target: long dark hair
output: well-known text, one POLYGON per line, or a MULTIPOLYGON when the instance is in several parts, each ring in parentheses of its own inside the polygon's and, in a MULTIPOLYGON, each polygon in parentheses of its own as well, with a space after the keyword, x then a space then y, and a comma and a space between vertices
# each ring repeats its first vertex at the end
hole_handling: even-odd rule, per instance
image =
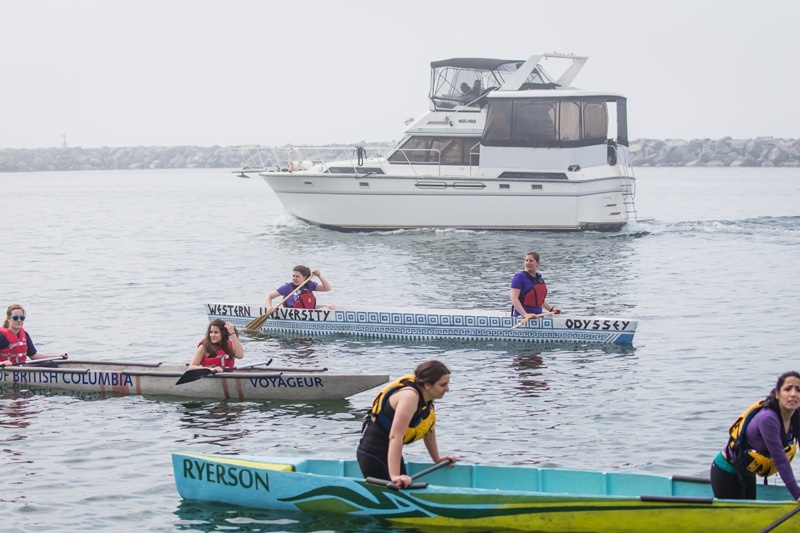
POLYGON ((443 363, 435 360, 427 361, 417 366, 414 373, 415 377, 415 383, 421 387, 427 384, 436 384, 442 376, 451 374, 449 370, 443 363))
POLYGON ((225 326, 225 321, 221 319, 214 319, 209 325, 204 339, 201 344, 202 344, 207 354, 207 357, 218 357, 217 352, 221 348, 229 358, 234 359, 235 357, 233 350, 229 342, 229 333, 225 326), (220 344, 215 344, 210 341, 210 331, 213 326, 217 326, 221 333, 221 337, 220 344))
POLYGON ((779 377, 775 388, 769 394, 765 401, 764 406, 774 411, 779 415, 781 415, 780 405, 777 398, 777 394, 781 389, 785 382, 790 377, 794 377, 800 379, 800 373, 793 371, 787 371, 779 377))

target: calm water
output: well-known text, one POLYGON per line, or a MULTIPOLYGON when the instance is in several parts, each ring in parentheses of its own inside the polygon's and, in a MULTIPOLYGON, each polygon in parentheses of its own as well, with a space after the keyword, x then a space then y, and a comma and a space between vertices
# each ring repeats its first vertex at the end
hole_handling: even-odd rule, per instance
MULTIPOLYGON (((320 302, 359 305, 507 309, 509 283, 527 248, 539 250, 551 301, 569 313, 630 316, 641 321, 633 347, 547 346, 506 343, 400 342, 338 337, 291 338, 257 335, 244 338, 247 361, 271 357, 280 365, 326 366, 334 370, 387 372, 396 378, 426 359, 439 358, 453 370, 451 390, 439 407, 439 448, 469 463, 672 474, 705 475, 734 417, 770 390, 778 373, 799 367, 796 304, 800 288, 800 169, 638 169, 637 210, 656 221, 631 225, 619 233, 550 234, 455 231, 403 231, 374 234, 342 234, 303 224, 287 216, 270 188, 260 179, 241 179, 223 170, 53 172, 0 175, 4 225, 0 242, 6 253, 0 308, 21 302, 29 315, 26 325, 41 353, 68 353, 80 359, 188 362, 207 324, 202 305, 205 301, 257 302, 288 278, 295 263, 320 269, 334 287, 320 302)), ((183 502, 175 490, 169 452, 287 454, 340 459, 353 459, 361 422, 375 392, 366 392, 344 401, 296 404, 173 400, 165 398, 118 397, 6 388, 0 390, 3 530, 303 531, 380 530, 379 524, 319 516, 273 513, 183 502)), ((406 447, 406 460, 427 460, 424 445, 406 447)))

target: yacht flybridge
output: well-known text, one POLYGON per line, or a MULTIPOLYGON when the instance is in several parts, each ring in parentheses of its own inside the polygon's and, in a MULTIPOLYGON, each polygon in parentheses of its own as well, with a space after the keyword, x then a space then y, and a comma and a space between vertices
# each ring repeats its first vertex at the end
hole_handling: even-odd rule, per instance
MULTIPOLYGON (((344 154, 333 154, 330 148, 271 148, 278 167, 267 169, 263 158, 240 172, 257 172, 271 186, 289 214, 326 228, 349 231, 366 231, 408 228, 454 228, 511 230, 617 230, 637 216, 634 205, 635 182, 628 149, 626 98, 619 94, 578 89, 571 85, 588 58, 572 54, 535 54, 526 61, 472 58, 460 58, 431 62, 430 111, 408 125, 402 140, 384 155, 369 158, 363 147, 339 148, 344 154), (542 62, 569 62, 558 78, 548 73, 542 62)), ((241 147, 253 157, 263 147, 241 147)))

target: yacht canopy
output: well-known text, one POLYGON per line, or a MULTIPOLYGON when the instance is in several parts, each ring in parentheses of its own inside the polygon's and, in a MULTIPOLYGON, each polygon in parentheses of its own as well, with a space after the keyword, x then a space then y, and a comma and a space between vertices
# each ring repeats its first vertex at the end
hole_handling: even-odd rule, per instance
POLYGON ((514 64, 513 72, 523 64, 525 60, 510 60, 481 58, 455 58, 431 62, 431 69, 446 67, 464 68, 486 70, 496 70, 501 66, 507 64, 514 64))
MULTIPOLYGON (((485 95, 503 86, 526 61, 512 60, 477 58, 455 58, 431 62, 432 73, 429 97, 435 110, 448 110, 459 106, 484 107, 486 103, 485 95)), ((553 89, 559 87, 538 65, 525 79, 520 89, 553 89)))

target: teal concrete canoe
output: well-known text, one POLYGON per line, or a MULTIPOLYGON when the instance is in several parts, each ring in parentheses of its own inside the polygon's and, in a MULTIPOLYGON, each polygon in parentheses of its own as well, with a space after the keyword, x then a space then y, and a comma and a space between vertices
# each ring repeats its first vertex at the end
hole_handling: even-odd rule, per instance
MULTIPOLYGON (((786 487, 758 485, 758 501, 713 500, 709 481, 698 478, 529 468, 464 465, 440 469, 417 480, 429 483, 426 488, 398 491, 365 482, 356 461, 319 460, 294 458, 181 454, 176 452, 172 457, 177 490, 184 499, 220 502, 240 506, 283 511, 334 513, 372 517, 396 523, 435 528, 470 527, 474 528, 564 532, 653 533, 712 533, 757 532, 797 507, 786 487)), ((800 531, 800 518, 794 518, 782 526, 785 531, 800 531)), ((406 466, 412 475, 431 465, 410 463, 406 466)))

